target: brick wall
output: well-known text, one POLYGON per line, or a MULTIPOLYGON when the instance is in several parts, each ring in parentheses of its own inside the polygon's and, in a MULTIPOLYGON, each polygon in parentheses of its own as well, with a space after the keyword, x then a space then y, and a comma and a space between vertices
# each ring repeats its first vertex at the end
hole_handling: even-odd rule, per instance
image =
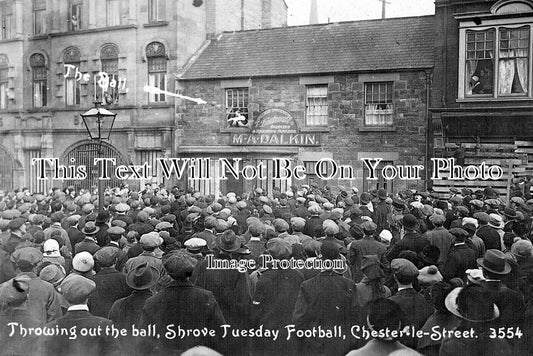
MULTIPOLYGON (((299 148, 300 153, 313 152, 320 154, 330 154, 337 163, 353 166, 358 179, 348 185, 362 186, 363 164, 357 157, 357 152, 380 152, 393 153, 399 157, 395 164, 425 165, 426 91, 426 75, 424 71, 396 73, 397 79, 394 83, 394 121, 395 131, 363 131, 364 125, 364 83, 360 81, 358 74, 339 74, 334 76, 334 82, 328 85, 329 120, 327 129, 322 132, 322 146, 299 148)), ((203 106, 182 102, 177 106, 176 129, 176 151, 180 153, 180 147, 189 146, 206 146, 206 152, 217 146, 229 146, 232 129, 228 130, 224 111, 224 90, 218 80, 180 82, 184 94, 205 99, 209 103, 203 106)), ((305 85, 300 85, 299 76, 271 78, 255 78, 251 80, 249 108, 255 118, 266 109, 277 108, 288 111, 297 122, 300 129, 305 128, 305 85)), ((395 189, 410 188, 423 188, 423 181, 395 181, 395 189)), ((332 181, 331 186, 342 185, 342 181, 332 181)))

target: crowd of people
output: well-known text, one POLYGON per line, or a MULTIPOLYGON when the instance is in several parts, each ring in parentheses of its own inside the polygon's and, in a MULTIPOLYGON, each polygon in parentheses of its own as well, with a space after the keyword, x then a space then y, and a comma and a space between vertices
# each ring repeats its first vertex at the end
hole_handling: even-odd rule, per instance
POLYGON ((93 191, 54 188, 49 194, 35 194, 26 189, 0 193, 0 341, 3 355, 286 355, 529 355, 532 351, 533 246, 531 241, 533 214, 533 196, 517 189, 506 202, 494 189, 474 190, 452 188, 445 193, 405 190, 388 195, 384 189, 360 193, 357 188, 335 188, 304 185, 268 195, 261 188, 239 195, 230 192, 218 197, 176 187, 132 191, 126 186, 106 190, 103 203, 93 191), (273 260, 298 262, 341 261, 330 264, 300 263, 296 269, 264 262, 273 260))

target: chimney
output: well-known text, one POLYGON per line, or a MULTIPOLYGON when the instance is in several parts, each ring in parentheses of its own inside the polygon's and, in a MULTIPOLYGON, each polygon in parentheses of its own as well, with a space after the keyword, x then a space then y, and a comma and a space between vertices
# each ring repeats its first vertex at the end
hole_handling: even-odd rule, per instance
POLYGON ((309 24, 318 24, 318 17, 317 0, 311 0, 311 6, 310 11, 309 24))

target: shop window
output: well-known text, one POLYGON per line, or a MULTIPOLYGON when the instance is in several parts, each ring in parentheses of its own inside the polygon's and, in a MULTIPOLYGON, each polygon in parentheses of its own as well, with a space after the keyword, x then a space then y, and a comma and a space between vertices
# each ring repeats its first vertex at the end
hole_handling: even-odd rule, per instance
POLYGON ((80 104, 80 82, 75 76, 76 72, 74 68, 79 68, 80 64, 80 52, 78 48, 74 47, 70 47, 65 50, 63 60, 64 64, 69 65, 65 67, 65 102, 67 106, 74 106, 80 104))
MULTIPOLYGON (((146 49, 146 53, 148 68, 148 84, 161 90, 166 91, 167 58, 166 57, 165 48, 163 44, 159 42, 151 42, 146 49)), ((150 92, 148 98, 149 102, 166 102, 166 96, 164 93, 156 94, 150 92)))
POLYGON ((112 26, 116 26, 120 25, 120 5, 121 1, 119 0, 107 0, 106 5, 106 15, 107 25, 108 27, 112 26))
POLYGON ((33 9, 34 31, 34 35, 46 34, 46 20, 45 16, 46 10, 46 0, 33 0, 33 9))
POLYGON ((30 65, 32 70, 33 88, 33 107, 37 108, 47 106, 47 71, 45 59, 44 55, 37 53, 30 56, 30 65))
POLYGON ((327 125, 328 121, 328 84, 322 85, 314 85, 306 87, 306 124, 309 126, 323 126, 327 125))
POLYGON ((373 82, 365 83, 365 126, 389 126, 393 125, 393 82, 373 82))
POLYGON ((246 88, 228 88, 225 90, 226 98, 226 119, 230 127, 243 127, 247 125, 249 121, 249 113, 248 109, 249 99, 249 88, 245 87, 246 88))

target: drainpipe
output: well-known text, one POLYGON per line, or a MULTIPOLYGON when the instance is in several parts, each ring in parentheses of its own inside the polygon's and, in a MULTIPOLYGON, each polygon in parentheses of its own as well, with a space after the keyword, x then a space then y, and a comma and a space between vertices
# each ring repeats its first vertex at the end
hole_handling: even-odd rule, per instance
POLYGON ((426 124, 426 130, 425 137, 426 141, 425 150, 425 189, 428 189, 430 174, 430 161, 429 157, 430 147, 430 140, 432 136, 430 134, 432 128, 431 123, 429 109, 430 105, 432 72, 430 69, 425 71, 426 75, 426 106, 425 110, 426 124))

